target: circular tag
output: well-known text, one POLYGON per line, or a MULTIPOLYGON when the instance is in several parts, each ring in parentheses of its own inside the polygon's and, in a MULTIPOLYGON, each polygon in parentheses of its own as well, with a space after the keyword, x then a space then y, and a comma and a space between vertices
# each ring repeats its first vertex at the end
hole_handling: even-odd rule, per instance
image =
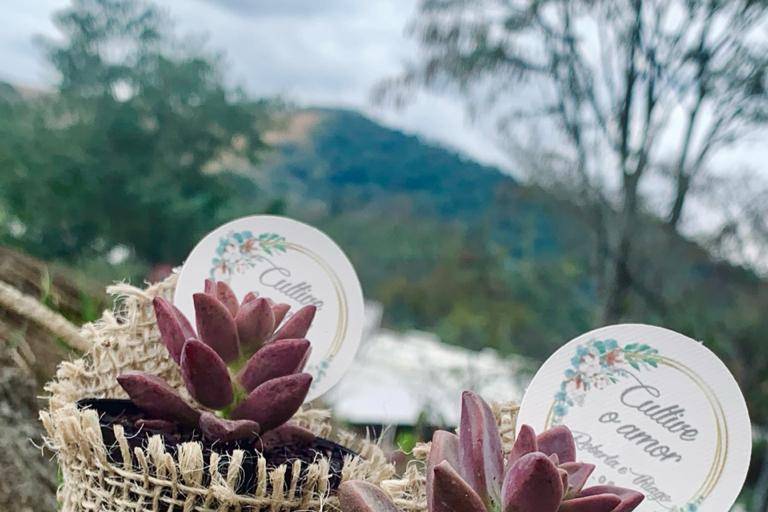
POLYGON ((731 509, 743 485, 751 457, 751 426, 744 398, 735 380, 721 360, 701 344, 674 331, 648 325, 627 324, 604 327, 579 336, 562 347, 548 359, 534 377, 523 398, 517 425, 529 424, 539 432, 559 424, 565 424, 573 431, 580 461, 597 465, 588 485, 610 484, 635 489, 647 496, 636 512, 720 512, 731 509))
POLYGON ((203 290, 205 278, 228 282, 240 300, 247 293, 253 291, 259 295, 291 306, 291 313, 304 306, 312 304, 318 308, 307 338, 312 343, 312 352, 305 370, 315 377, 306 401, 317 398, 339 381, 353 360, 361 338, 363 322, 363 298, 360 283, 352 265, 340 248, 326 235, 317 229, 297 221, 282 217, 261 215, 242 218, 225 224, 209 234, 194 248, 184 264, 179 276, 173 303, 194 323, 195 314, 192 295, 203 290))

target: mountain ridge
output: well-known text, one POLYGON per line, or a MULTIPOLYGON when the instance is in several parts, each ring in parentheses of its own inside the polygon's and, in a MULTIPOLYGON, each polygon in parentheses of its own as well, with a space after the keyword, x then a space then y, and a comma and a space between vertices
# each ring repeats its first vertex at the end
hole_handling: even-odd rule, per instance
MULTIPOLYGON (((359 112, 326 108, 301 109, 291 115, 304 116, 302 129, 278 141, 275 152, 267 158, 258 178, 268 194, 286 198, 286 213, 324 228, 347 252, 361 276, 366 295, 385 303, 385 323, 391 327, 431 329, 449 342, 476 348, 490 345, 505 353, 520 352, 542 359, 563 342, 599 324, 602 287, 599 277, 605 270, 596 256, 594 235, 588 214, 567 199, 521 182, 493 166, 479 164, 457 152, 377 123, 359 112)), ((666 229, 660 221, 647 216, 636 228, 637 247, 632 262, 643 282, 637 282, 627 320, 666 325, 724 348, 730 341, 714 334, 731 329, 700 317, 711 307, 748 300, 749 294, 764 293, 766 286, 753 272, 712 257, 703 247, 666 229)))

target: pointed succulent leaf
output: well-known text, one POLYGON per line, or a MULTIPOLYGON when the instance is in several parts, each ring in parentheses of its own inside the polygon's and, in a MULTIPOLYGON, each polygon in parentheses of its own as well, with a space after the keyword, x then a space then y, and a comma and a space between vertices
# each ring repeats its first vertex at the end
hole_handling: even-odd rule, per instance
POLYGON ((621 502, 620 498, 613 494, 598 494, 590 496, 578 498, 565 501, 560 505, 558 512, 614 512, 621 502))
POLYGON ((316 307, 313 305, 309 305, 300 309, 288 319, 282 327, 273 335, 273 340, 302 338, 306 336, 316 313, 316 307))
POLYGON ((509 467, 516 462, 522 456, 533 452, 538 451, 535 432, 533 428, 525 424, 520 427, 513 446, 508 456, 507 461, 509 467))
POLYGON ((275 320, 275 328, 280 325, 283 320, 290 309, 290 305, 283 303, 277 303, 271 305, 275 320))
POLYGON ((264 433, 287 422, 301 406, 309 390, 312 380, 312 375, 305 373, 300 373, 272 379, 262 384, 253 390, 244 401, 237 406, 231 415, 232 419, 250 419, 259 423, 264 433))
POLYGON ((434 467, 446 460, 452 467, 456 468, 460 467, 459 456, 459 437, 449 431, 438 430, 433 433, 430 451, 426 463, 426 485, 428 510, 432 510, 433 494, 433 471, 434 467))
POLYGON ((235 321, 240 342, 243 350, 250 351, 258 349, 268 338, 273 332, 275 323, 272 309, 264 298, 258 298, 246 304, 242 307, 235 318, 235 321))
POLYGON ((247 294, 244 296, 240 306, 241 307, 250 302, 257 299, 258 295, 254 292, 250 291, 252 292, 245 293, 247 294))
POLYGON ((357 480, 352 480, 342 483, 338 489, 338 497, 342 512, 399 512, 398 509, 382 489, 368 482, 357 480))
POLYGON ((209 412, 203 412, 200 417, 199 426, 204 435, 209 439, 225 442, 233 441, 243 439, 253 438, 257 436, 260 430, 259 423, 249 420, 231 420, 220 418, 214 414, 209 412))
POLYGON ((133 403, 153 419, 162 419, 176 422, 187 425, 196 425, 200 414, 183 400, 174 389, 163 380, 157 376, 137 371, 129 371, 117 376, 118 382, 128 395, 133 403))
POLYGON ((509 469, 504 481, 502 493, 502 512, 557 512, 563 496, 563 484, 558 469, 546 455, 540 452, 533 452, 519 458, 509 469))
POLYGON ((547 455, 557 454, 561 463, 575 462, 576 458, 576 447, 574 438, 569 428, 565 426, 561 425, 552 428, 540 434, 537 439, 538 450, 547 455))
POLYGON ((489 509, 494 510, 498 508, 503 475, 503 453, 500 436, 494 415, 487 403, 476 393, 466 390, 462 395, 461 419, 459 436, 460 442, 460 470, 462 475, 467 482, 478 494, 489 509))
POLYGON ((560 464, 559 468, 567 473, 568 477, 567 482, 566 495, 570 497, 576 495, 580 492, 595 469, 595 465, 586 463, 574 462, 560 464))
POLYGON ((201 404, 207 407, 218 409, 224 408, 233 401, 233 392, 229 373, 225 363, 212 348, 196 339, 189 339, 185 345, 181 357, 181 373, 186 386, 192 396, 201 404))
POLYGON ((256 446, 259 451, 267 451, 276 447, 291 446, 295 447, 308 446, 316 439, 316 435, 309 430, 294 424, 287 423, 273 429, 261 436, 256 442, 256 446))
POLYGON ((434 467, 433 472, 433 498, 431 512, 486 512, 486 508, 481 498, 447 461, 444 461, 434 467))
POLYGON ((620 503, 610 512, 631 512, 644 501, 644 496, 642 493, 629 489, 613 486, 601 485, 595 486, 585 489, 580 493, 579 497, 585 497, 603 494, 614 494, 620 499, 620 503))
MULTIPOLYGON (((556 463, 555 465, 561 478, 562 486, 564 493, 563 499, 565 499, 567 495, 568 483, 568 472, 563 469, 559 467, 558 468, 556 463)), ((551 456, 549 460, 552 460, 551 456)))
POLYGON ((215 296, 216 296, 216 283, 214 280, 210 279, 205 279, 204 284, 204 293, 208 295, 215 296))
POLYGON ((216 298, 206 294, 198 293, 193 295, 194 307, 195 307, 197 328, 200 339, 206 344, 215 350, 225 362, 231 362, 239 357, 239 346, 237 330, 234 319, 227 308, 216 298))
POLYGON ((233 317, 238 313, 239 305, 236 295, 230 286, 225 281, 216 281, 216 296, 219 300, 230 312, 233 317))
POLYGON ((187 317, 173 304, 173 308, 183 332, 185 337, 185 340, 190 338, 197 337, 196 333, 187 317))
POLYGON ((138 428, 167 433, 172 433, 176 431, 177 424, 172 421, 161 419, 148 419, 143 418, 136 420, 135 425, 138 428))
POLYGON ((306 356, 310 349, 310 343, 305 339, 291 339, 289 340, 281 340, 267 344, 256 352, 248 361, 238 376, 238 381, 248 393, 261 384, 271 379, 300 372, 306 356))
POLYGON ((162 342, 175 362, 179 363, 183 347, 186 340, 186 336, 181 323, 173 307, 168 301, 163 298, 158 296, 153 299, 153 306, 162 342))

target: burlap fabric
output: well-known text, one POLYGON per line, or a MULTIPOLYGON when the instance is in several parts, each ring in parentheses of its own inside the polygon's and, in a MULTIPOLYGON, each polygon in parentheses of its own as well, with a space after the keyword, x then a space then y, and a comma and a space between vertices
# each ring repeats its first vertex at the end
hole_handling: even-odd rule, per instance
MULTIPOLYGON (((112 286, 108 291, 117 297, 117 306, 114 312, 107 312, 99 321, 84 327, 79 334, 92 345, 82 359, 61 364, 54 380, 46 386, 49 395, 49 410, 41 413, 41 419, 47 431, 46 445, 56 453, 63 479, 58 495, 62 511, 186 511, 210 512, 219 511, 338 511, 337 501, 330 491, 329 461, 319 457, 310 465, 294 460, 292 469, 284 465, 269 470, 264 459, 257 460, 257 477, 250 489, 239 490, 244 453, 237 449, 225 455, 212 454, 206 458, 200 443, 190 442, 180 445, 175 456, 167 452, 160 436, 151 437, 145 446, 131 450, 121 426, 113 427, 123 463, 111 462, 101 434, 97 414, 91 410, 78 410, 74 403, 81 398, 126 398, 116 379, 117 375, 129 369, 143 370, 161 376, 188 398, 182 385, 178 369, 159 340, 151 304, 156 295, 171 296, 175 282, 175 275, 144 290, 125 285, 112 286)), ((327 410, 303 409, 293 419, 318 434, 336 441, 356 451, 361 456, 345 460, 342 479, 362 479, 378 484, 394 477, 394 468, 387 460, 382 450, 371 440, 361 439, 332 427, 327 410)))

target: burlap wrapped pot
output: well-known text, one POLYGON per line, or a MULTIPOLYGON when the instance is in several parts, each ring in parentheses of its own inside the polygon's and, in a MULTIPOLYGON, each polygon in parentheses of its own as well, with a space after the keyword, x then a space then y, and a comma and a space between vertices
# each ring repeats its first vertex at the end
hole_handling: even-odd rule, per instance
MULTIPOLYGON (((244 452, 238 449, 224 455, 210 452, 208 456, 199 442, 182 443, 171 455, 160 436, 152 436, 145 445, 131 449, 122 426, 113 426, 116 446, 105 446, 96 411, 78 409, 75 402, 84 398, 126 398, 115 377, 128 369, 144 370, 162 377, 185 395, 177 365, 171 360, 159 339, 151 303, 155 295, 172 296, 176 275, 143 290, 125 285, 114 286, 107 290, 117 298, 116 311, 105 313, 100 320, 83 328, 80 334, 92 346, 82 358, 61 364, 55 378, 45 387, 49 394, 49 409, 40 414, 47 432, 46 445, 56 453, 63 479, 58 496, 63 511, 168 511, 203 512, 226 511, 338 511, 337 500, 331 492, 329 462, 320 456, 311 464, 297 461, 270 469, 263 458, 257 457, 255 480, 243 490, 242 480, 244 452), (109 456, 111 449, 120 453, 119 460, 109 456)), ((394 477, 394 467, 375 443, 331 427, 328 411, 304 408, 293 419, 319 435, 333 440, 357 452, 359 456, 346 458, 341 479, 362 479, 378 484, 394 477)))

